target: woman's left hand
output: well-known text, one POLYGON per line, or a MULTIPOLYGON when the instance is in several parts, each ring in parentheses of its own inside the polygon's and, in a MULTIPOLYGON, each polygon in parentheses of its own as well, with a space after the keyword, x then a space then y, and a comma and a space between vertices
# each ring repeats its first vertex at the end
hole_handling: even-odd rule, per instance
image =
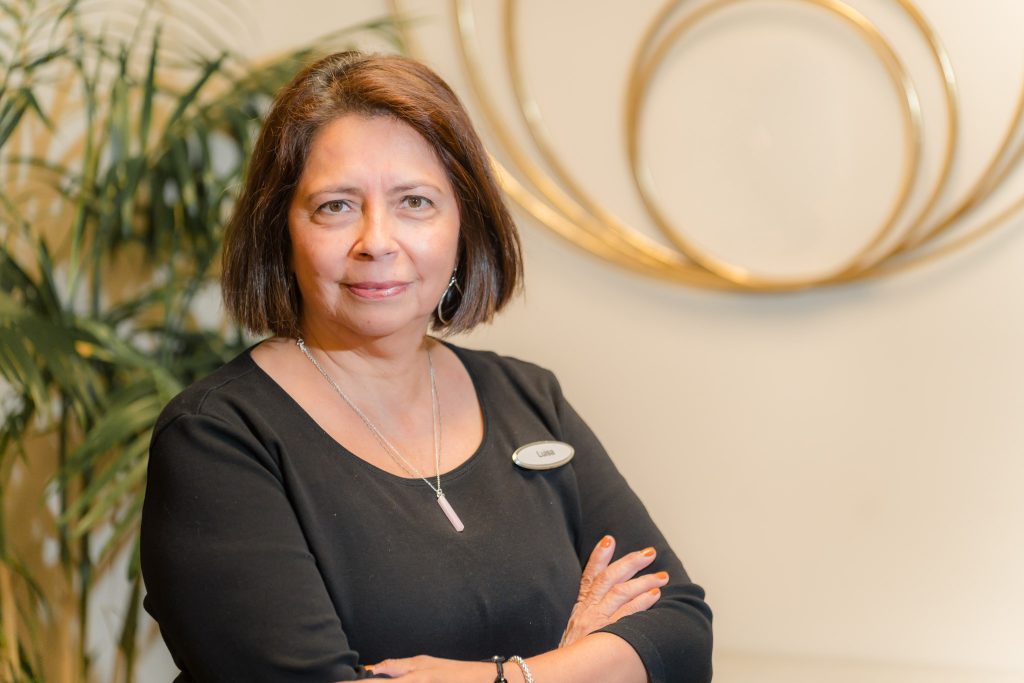
POLYGON ((493 680, 496 673, 495 665, 487 662, 471 662, 443 659, 422 655, 416 657, 397 659, 388 659, 367 668, 372 670, 374 674, 385 674, 406 683, 476 683, 493 680))

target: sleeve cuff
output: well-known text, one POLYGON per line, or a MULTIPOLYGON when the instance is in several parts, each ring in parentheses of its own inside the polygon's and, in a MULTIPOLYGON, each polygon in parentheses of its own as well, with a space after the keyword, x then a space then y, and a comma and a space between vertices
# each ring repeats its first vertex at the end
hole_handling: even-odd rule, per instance
POLYGON ((647 672, 649 683, 669 683, 666 674, 664 663, 656 646, 647 636, 640 631, 629 627, 620 620, 596 631, 610 633, 623 639, 636 651, 647 672))

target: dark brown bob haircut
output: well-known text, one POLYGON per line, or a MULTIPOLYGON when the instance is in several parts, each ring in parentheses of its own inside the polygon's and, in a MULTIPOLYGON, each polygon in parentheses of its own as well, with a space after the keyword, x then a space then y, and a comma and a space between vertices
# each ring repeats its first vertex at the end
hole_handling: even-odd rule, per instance
POLYGON ((227 311, 252 333, 299 337, 302 300, 292 270, 288 212, 315 134, 326 124, 347 114, 393 117, 411 126, 430 144, 444 168, 457 198, 460 219, 455 296, 446 297, 442 321, 435 312, 432 328, 448 333, 462 332, 488 320, 510 300, 522 281, 522 259, 517 231, 492 172, 488 156, 459 99, 439 76, 419 62, 395 55, 368 55, 352 51, 333 54, 306 67, 278 93, 256 142, 244 184, 226 231, 222 267, 222 292, 227 311))

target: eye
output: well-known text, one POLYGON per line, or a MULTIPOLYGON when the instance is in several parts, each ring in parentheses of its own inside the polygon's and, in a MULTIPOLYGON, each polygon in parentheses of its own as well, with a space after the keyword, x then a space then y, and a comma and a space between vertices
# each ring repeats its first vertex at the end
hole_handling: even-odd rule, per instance
POLYGON ((402 205, 407 208, 415 210, 430 208, 433 204, 430 200, 425 197, 417 195, 411 195, 403 198, 402 205))
POLYGON ((350 209, 348 203, 344 200, 331 200, 319 206, 316 212, 327 215, 336 215, 344 212, 350 209))

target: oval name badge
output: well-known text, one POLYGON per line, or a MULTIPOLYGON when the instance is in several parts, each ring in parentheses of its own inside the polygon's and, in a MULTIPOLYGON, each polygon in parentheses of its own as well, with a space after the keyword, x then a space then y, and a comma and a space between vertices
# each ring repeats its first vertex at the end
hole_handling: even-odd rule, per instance
POLYGON ((520 446, 513 454, 512 458, 514 463, 522 468, 532 470, 544 470, 556 468, 569 462, 574 457, 574 448, 569 444, 558 441, 539 441, 520 446))

